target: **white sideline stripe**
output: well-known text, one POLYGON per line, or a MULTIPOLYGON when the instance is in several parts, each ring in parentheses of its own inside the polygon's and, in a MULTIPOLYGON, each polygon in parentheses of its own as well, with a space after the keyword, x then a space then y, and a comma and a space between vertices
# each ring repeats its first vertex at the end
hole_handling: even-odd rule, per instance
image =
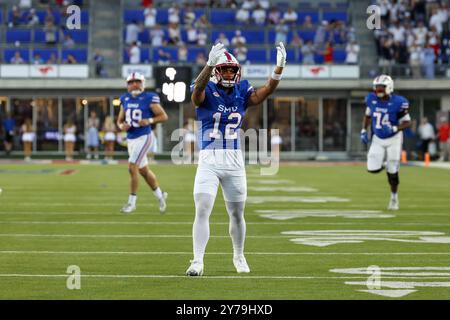
MULTIPOLYGON (((365 279, 368 277, 356 276, 204 276, 200 277, 193 277, 199 279, 265 279, 293 280, 292 279, 302 280, 315 279, 365 279)), ((104 274, 81 274, 79 278, 151 278, 175 278, 194 279, 185 275, 136 275, 114 274, 110 275, 104 274)), ((0 277, 16 277, 39 278, 67 278, 68 274, 0 274, 0 277)), ((417 277, 420 279, 446 279, 450 277, 417 277)), ((416 277, 395 277, 386 276, 382 278, 393 278, 397 279, 406 278, 411 279, 416 277)))
MULTIPOLYGON (((78 235, 74 234, 0 234, 0 237, 57 237, 80 238, 192 238, 192 235, 180 235, 158 234, 154 235, 150 234, 125 235, 115 234, 82 234, 78 235)), ((268 236, 257 236, 247 235, 246 238, 272 239, 276 239, 290 237, 290 235, 268 236)), ((211 235, 210 238, 230 238, 230 235, 223 236, 219 236, 211 235)))
MULTIPOLYGON (((29 250, 25 251, 21 250, 5 250, 0 252, 0 254, 58 254, 93 255, 101 254, 110 255, 192 255, 191 251, 186 252, 154 251, 155 252, 149 251, 136 252, 130 251, 41 251, 29 250)), ((393 252, 389 253, 385 252, 375 253, 377 252, 343 252, 245 252, 246 255, 273 255, 277 256, 290 255, 362 255, 450 255, 450 252, 393 252)), ((232 252, 207 252, 206 255, 232 255, 232 252)))
MULTIPOLYGON (((79 225, 83 224, 90 225, 99 225, 103 224, 120 225, 192 225, 193 223, 193 219, 192 221, 180 222, 175 222, 163 221, 159 222, 145 221, 140 222, 120 221, 45 221, 0 221, 0 224, 46 224, 50 225, 67 224, 79 225)), ((272 221, 274 222, 246 222, 247 225, 290 225, 295 226, 299 224, 304 225, 362 225, 367 226, 369 223, 373 225, 382 225, 389 224, 390 226, 395 225, 426 226, 450 226, 450 224, 443 224, 435 223, 433 224, 417 223, 385 222, 386 223, 376 222, 366 222, 364 223, 356 222, 294 222, 272 221)), ((228 225, 230 222, 210 222, 210 225, 228 225)))

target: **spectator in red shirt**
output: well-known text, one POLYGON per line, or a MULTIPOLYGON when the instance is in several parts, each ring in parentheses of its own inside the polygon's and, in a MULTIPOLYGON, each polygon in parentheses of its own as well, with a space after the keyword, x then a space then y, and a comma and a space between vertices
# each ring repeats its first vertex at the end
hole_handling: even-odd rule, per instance
POLYGON ((438 136, 440 152, 440 156, 439 161, 446 161, 449 159, 450 143, 450 126, 446 117, 441 117, 441 122, 438 128, 438 136))
POLYGON ((142 1, 141 5, 145 8, 151 6, 149 5, 153 5, 153 0, 142 0, 142 1))
POLYGON ((324 57, 324 63, 327 64, 333 64, 333 47, 331 42, 329 41, 328 40, 325 44, 325 48, 323 52, 322 53, 324 57))

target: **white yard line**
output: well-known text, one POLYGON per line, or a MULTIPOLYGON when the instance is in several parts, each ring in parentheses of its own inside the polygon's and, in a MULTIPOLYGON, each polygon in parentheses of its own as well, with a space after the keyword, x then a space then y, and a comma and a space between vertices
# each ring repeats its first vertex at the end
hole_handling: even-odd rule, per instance
MULTIPOLYGON (((146 278, 150 279, 167 278, 203 279, 252 279, 295 280, 334 279, 365 279, 368 277, 360 276, 212 276, 192 277, 188 277, 185 275, 144 275, 110 274, 81 274, 79 278, 124 278, 128 279, 139 278, 139 279, 146 278)), ((16 278, 14 277, 33 278, 67 278, 69 274, 26 274, 14 273, 10 274, 6 273, 4 274, 0 274, 0 277, 9 277, 16 278)), ((422 279, 426 278, 429 279, 448 279, 449 277, 416 277, 422 279)), ((415 277, 391 277, 387 276, 383 278, 406 278, 410 279, 415 277)))
MULTIPOLYGON (((193 223, 193 218, 192 221, 175 222, 167 221, 102 221, 0 221, 0 224, 21 225, 33 224, 40 225, 192 225, 193 223)), ((450 226, 450 224, 430 223, 415 223, 389 222, 371 222, 367 221, 362 223, 360 222, 303 222, 300 220, 296 222, 295 221, 287 222, 280 221, 266 222, 250 222, 246 221, 246 225, 285 225, 296 226, 300 224, 303 225, 363 225, 365 226, 369 224, 374 225, 391 225, 426 226, 440 226, 438 227, 450 226)), ((230 222, 210 222, 210 225, 228 225, 230 222)), ((143 216, 147 214, 141 214, 138 216, 143 216)))
MULTIPOLYGON (((0 238, 3 237, 44 237, 67 238, 192 238, 192 234, 186 235, 154 234, 138 234, 134 235, 126 234, 120 235, 122 234, 63 234, 0 234, 0 238)), ((293 236, 288 235, 266 236, 257 236, 247 235, 246 238, 272 239, 291 237, 293 236)), ((231 237, 228 235, 221 236, 211 235, 210 238, 225 238, 227 239, 231 237)))
MULTIPOLYGON (((191 251, 184 252, 158 251, 135 251, 137 252, 129 251, 48 251, 26 250, 1 250, 0 254, 38 254, 73 255, 147 255, 192 255, 191 251)), ((324 255, 368 255, 370 256, 383 255, 450 255, 450 252, 377 252, 304 252, 245 252, 246 255, 268 255, 281 256, 324 255)), ((206 255, 232 255, 232 252, 207 252, 206 255)))

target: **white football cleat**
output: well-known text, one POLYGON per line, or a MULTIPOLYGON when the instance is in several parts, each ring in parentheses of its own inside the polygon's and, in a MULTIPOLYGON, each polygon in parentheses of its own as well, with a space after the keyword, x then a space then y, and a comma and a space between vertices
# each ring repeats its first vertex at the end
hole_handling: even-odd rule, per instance
POLYGON ((187 270, 186 273, 187 276, 202 276, 203 274, 203 262, 198 261, 194 260, 190 260, 191 264, 187 270))
POLYGON ((250 271, 250 269, 248 265, 244 256, 242 255, 243 256, 234 257, 233 259, 233 263, 238 273, 249 273, 250 271))
POLYGON ((163 192, 163 196, 160 200, 159 198, 159 209, 161 214, 164 214, 166 210, 167 207, 166 200, 168 196, 168 194, 167 192, 163 192))
POLYGON ((134 206, 130 204, 126 204, 120 211, 120 212, 125 213, 130 213, 136 210, 136 206, 134 206))
POLYGON ((399 210, 399 203, 398 199, 394 198, 391 198, 391 199, 388 206, 388 210, 399 210))

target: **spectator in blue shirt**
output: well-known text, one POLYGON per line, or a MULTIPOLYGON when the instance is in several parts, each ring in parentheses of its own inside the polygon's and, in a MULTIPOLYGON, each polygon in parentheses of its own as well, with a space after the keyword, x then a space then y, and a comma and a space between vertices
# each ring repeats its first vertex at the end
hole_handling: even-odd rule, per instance
POLYGON ((7 111, 5 119, 2 121, 4 133, 4 144, 5 150, 7 155, 9 155, 12 149, 14 133, 15 121, 11 116, 12 115, 8 112, 7 111))

